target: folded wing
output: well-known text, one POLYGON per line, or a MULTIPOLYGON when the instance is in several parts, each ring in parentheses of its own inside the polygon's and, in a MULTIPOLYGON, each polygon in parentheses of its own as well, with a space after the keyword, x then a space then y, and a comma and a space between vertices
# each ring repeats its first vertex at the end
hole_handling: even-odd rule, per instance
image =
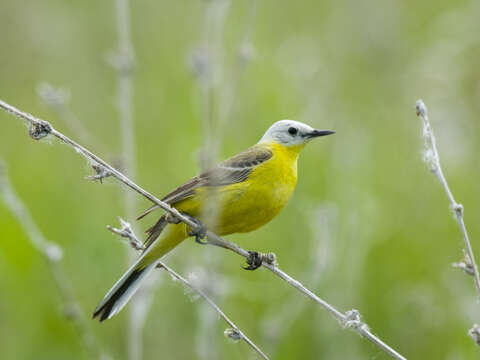
MULTIPOLYGON (((165 196, 162 200, 172 206, 179 202, 195 195, 195 190, 201 187, 213 187, 224 186, 245 181, 253 170, 258 166, 269 160, 273 156, 273 152, 269 148, 262 144, 258 144, 222 162, 215 167, 202 173, 183 184, 165 196)), ((146 231, 149 234, 144 246, 148 247, 159 235, 167 223, 163 215, 151 228, 146 231)), ((141 219, 159 207, 158 205, 153 205, 139 216, 137 220, 141 219)))

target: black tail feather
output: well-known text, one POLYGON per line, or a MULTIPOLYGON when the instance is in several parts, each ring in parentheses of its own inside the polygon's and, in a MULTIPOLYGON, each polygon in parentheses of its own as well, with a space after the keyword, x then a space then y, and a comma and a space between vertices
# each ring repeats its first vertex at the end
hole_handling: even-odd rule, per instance
POLYGON ((107 298, 102 301, 99 305, 94 311, 93 316, 94 319, 99 316, 99 321, 102 322, 110 317, 111 314, 114 307, 117 302, 127 290, 138 278, 147 268, 142 268, 144 269, 135 270, 130 274, 116 291, 107 298))

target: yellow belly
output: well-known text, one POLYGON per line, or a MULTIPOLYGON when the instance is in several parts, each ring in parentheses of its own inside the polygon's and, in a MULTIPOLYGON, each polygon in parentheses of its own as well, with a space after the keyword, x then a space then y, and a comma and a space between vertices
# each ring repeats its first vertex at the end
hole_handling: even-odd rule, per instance
POLYGON ((297 160, 300 147, 286 147, 276 144, 270 144, 273 151, 272 158, 255 168, 246 180, 242 182, 212 189, 201 188, 197 189, 195 195, 174 205, 179 211, 184 212, 196 217, 216 233, 223 235, 240 232, 247 232, 252 231, 262 226, 274 218, 286 204, 292 195, 297 181, 297 160))

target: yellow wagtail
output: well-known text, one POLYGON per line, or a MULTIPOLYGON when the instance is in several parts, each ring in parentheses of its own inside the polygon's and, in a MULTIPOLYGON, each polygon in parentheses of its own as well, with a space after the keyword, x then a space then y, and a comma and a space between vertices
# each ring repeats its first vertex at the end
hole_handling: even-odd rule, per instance
MULTIPOLYGON (((249 232, 259 228, 274 218, 286 204, 295 189, 297 178, 297 161, 299 153, 310 140, 316 137, 334 134, 331 130, 316 130, 305 124, 290 120, 281 120, 272 125, 257 144, 238 154, 222 162, 215 167, 193 178, 161 199, 183 213, 197 219, 218 235, 249 232), (213 221, 204 209, 207 202, 213 199, 218 210, 213 221)), ((145 243, 146 249, 139 258, 109 291, 94 311, 93 318, 99 316, 100 321, 110 318, 121 310, 139 287, 140 283, 155 266, 160 259, 192 234, 184 223, 175 223, 168 214, 163 216, 147 231, 149 235, 145 243)), ((258 261, 258 253, 251 252, 257 255, 257 259, 250 261, 248 269, 254 269, 261 265, 258 261)), ((142 214, 139 219, 156 209, 156 204, 142 214)), ((199 241, 199 233, 195 238, 199 241)))

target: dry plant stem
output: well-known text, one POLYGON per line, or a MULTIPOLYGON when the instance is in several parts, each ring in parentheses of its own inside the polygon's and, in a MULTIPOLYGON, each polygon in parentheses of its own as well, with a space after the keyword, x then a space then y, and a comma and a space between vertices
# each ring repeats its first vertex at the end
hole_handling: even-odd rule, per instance
POLYGON ((74 141, 60 132, 53 128, 51 124, 43 120, 37 118, 30 114, 24 112, 0 100, 0 108, 1 108, 29 122, 31 126, 29 130, 31 138, 38 140, 48 135, 52 135, 71 147, 77 152, 93 163, 104 167, 107 173, 114 177, 124 184, 174 216, 189 226, 194 230, 199 230, 199 225, 186 216, 182 215, 177 209, 173 208, 136 184, 122 173, 114 168, 101 158, 74 141))
MULTIPOLYGON (((269 263, 264 261, 262 265, 306 296, 313 300, 325 309, 338 320, 343 327, 352 329, 393 357, 397 359, 407 359, 386 344, 371 332, 366 324, 360 321, 360 315, 357 310, 352 310, 348 311, 344 314, 327 302, 319 297, 307 288, 301 283, 290 276, 273 263, 269 263)), ((210 244, 230 250, 246 258, 250 255, 248 252, 236 244, 227 241, 207 231, 207 236, 210 244)))
MULTIPOLYGON (((89 160, 101 165, 114 177, 178 219, 187 225, 194 231, 200 231, 202 226, 193 221, 188 217, 183 215, 176 209, 163 202, 147 191, 143 189, 117 170, 100 158, 72 140, 53 128, 50 123, 39 119, 12 106, 0 100, 0 107, 9 112, 27 121, 31 124, 30 131, 31 136, 35 139, 40 139, 50 134, 56 137, 68 145, 74 148, 76 151, 89 160)), ((366 324, 362 323, 359 319, 358 312, 353 310, 344 314, 309 290, 298 281, 294 279, 280 269, 275 265, 264 261, 263 266, 295 288, 303 294, 310 298, 320 305, 330 313, 340 322, 342 326, 352 329, 390 355, 395 358, 402 360, 406 358, 401 355, 381 340, 371 332, 366 324)), ((207 236, 209 243, 232 251, 246 258, 249 257, 249 252, 245 250, 237 245, 223 239, 210 231, 208 231, 207 236)))
POLYGON ((236 60, 232 72, 232 78, 228 81, 221 82, 221 88, 217 89, 217 98, 221 99, 218 104, 217 128, 213 133, 215 134, 211 140, 213 144, 212 147, 217 151, 221 147, 224 134, 231 118, 233 111, 236 98, 236 93, 240 83, 240 81, 249 63, 254 56, 254 52, 251 40, 253 28, 257 12, 258 0, 251 0, 250 11, 242 40, 238 47, 236 60))
MULTIPOLYGON (((116 0, 115 2, 118 48, 111 60, 113 66, 117 72, 117 107, 119 119, 121 144, 121 157, 125 173, 134 178, 136 171, 135 166, 135 151, 133 109, 133 97, 132 74, 134 63, 134 55, 131 37, 130 6, 130 0, 116 0)), ((132 302, 129 312, 129 322, 127 338, 128 358, 131 360, 140 360, 142 357, 142 330, 144 327, 146 318, 143 316, 137 316, 138 313, 146 314, 146 309, 139 309, 150 301, 145 302, 141 298, 148 295, 148 291, 144 292, 140 292, 136 298, 132 302)), ((123 193, 124 199, 125 217, 130 219, 135 217, 135 198, 133 193, 127 191, 123 193)), ((130 265, 135 255, 128 250, 127 261, 130 265)))
MULTIPOLYGON (((231 0, 205 2, 204 25, 203 56, 196 61, 203 59, 202 63, 206 67, 197 66, 194 71, 201 93, 203 114, 202 123, 204 141, 201 151, 200 164, 202 172, 209 169, 217 162, 225 126, 226 117, 231 108, 233 94, 239 71, 234 71, 235 77, 230 81, 225 81, 225 74, 227 70, 225 59, 224 36, 225 25, 231 2, 231 0)), ((199 359, 213 360, 218 358, 217 338, 210 335, 215 329, 216 315, 204 307, 198 307, 198 335, 195 340, 197 355, 199 359)), ((211 223, 217 223, 219 212, 218 204, 215 200, 216 194, 212 192, 202 210, 202 214, 207 215, 211 223)), ((219 284, 218 274, 215 270, 218 266, 220 253, 214 256, 208 255, 209 271, 209 284, 219 284)), ((220 302, 222 297, 223 293, 213 286, 210 293, 220 302)), ((245 43, 250 39, 250 31, 253 20, 252 15, 247 26, 247 35, 245 35, 245 43)), ((238 60, 236 68, 243 68, 238 60)), ((246 56, 244 63, 248 60, 246 56)))
MULTIPOLYGON (((264 320, 262 326, 270 341, 269 353, 274 357, 280 343, 287 337, 290 329, 295 321, 304 310, 309 303, 304 302, 300 302, 293 296, 289 301, 280 308, 272 309, 271 315, 264 320)), ((326 212, 319 215, 319 210, 315 210, 315 216, 312 224, 315 230, 314 234, 320 234, 319 238, 314 237, 315 249, 312 262, 303 273, 311 275, 308 281, 311 287, 317 287, 322 276, 325 276, 325 269, 328 256, 328 251, 327 243, 332 241, 330 233, 330 222, 331 214, 326 212)))
MULTIPOLYGON (((135 175, 135 147, 133 117, 133 99, 132 74, 134 63, 133 47, 131 43, 130 22, 130 7, 129 0, 116 0, 116 7, 118 42, 118 47, 117 54, 112 58, 112 63, 117 71, 117 105, 120 123, 121 140, 122 148, 122 159, 124 163, 125 172, 134 177, 135 175)), ((126 197, 126 210, 133 213, 127 214, 127 218, 134 217, 134 208, 133 204, 134 198, 126 197)))
POLYGON ((427 107, 421 99, 416 102, 416 110, 417 116, 420 116, 423 122, 423 133, 426 143, 427 150, 431 151, 428 159, 431 163, 431 170, 437 177, 440 181, 446 193, 449 200, 462 234, 466 249, 467 254, 469 258, 472 271, 479 297, 480 297, 480 278, 478 268, 471 245, 463 218, 464 212, 463 205, 456 202, 441 168, 440 160, 436 144, 436 140, 432 129, 429 122, 427 107))
POLYGON ((119 218, 120 223, 122 228, 118 229, 113 227, 109 225, 107 225, 107 229, 113 233, 121 237, 125 238, 129 240, 129 244, 134 250, 141 251, 145 250, 145 246, 144 245, 134 234, 130 224, 124 220, 120 217, 119 218))
POLYGON ((0 196, 4 198, 4 202, 17 219, 27 234, 31 243, 39 252, 44 258, 59 292, 63 302, 63 312, 65 317, 72 322, 79 337, 83 345, 92 358, 105 359, 109 357, 101 351, 95 339, 94 335, 90 332, 85 318, 74 296, 73 292, 65 275, 60 265, 62 257, 62 250, 58 244, 47 241, 23 203, 14 190, 7 176, 5 169, 0 162, 0 196))
MULTIPOLYGON (((228 324, 235 335, 230 337, 236 339, 242 339, 263 358, 269 360, 268 356, 263 353, 258 346, 245 335, 214 302, 200 289, 177 273, 163 262, 158 262, 157 268, 165 270, 173 277, 179 280, 187 287, 205 299, 205 300, 225 321, 228 324)), ((128 240, 131 247, 136 250, 144 250, 143 243, 140 241, 131 228, 130 224, 119 217, 119 220, 122 228, 118 229, 108 225, 107 229, 113 233, 128 240)))
POLYGON ((469 336, 473 339, 476 344, 480 346, 480 326, 479 328, 478 324, 474 324, 472 328, 468 331, 469 336))
POLYGON ((247 337, 229 318, 203 291, 195 286, 180 275, 174 271, 162 262, 157 263, 157 268, 162 268, 166 270, 170 275, 177 279, 181 281, 184 285, 192 290, 202 297, 220 316, 230 326, 232 330, 230 337, 243 340, 253 349, 264 359, 269 359, 267 355, 262 352, 260 348, 247 337))

